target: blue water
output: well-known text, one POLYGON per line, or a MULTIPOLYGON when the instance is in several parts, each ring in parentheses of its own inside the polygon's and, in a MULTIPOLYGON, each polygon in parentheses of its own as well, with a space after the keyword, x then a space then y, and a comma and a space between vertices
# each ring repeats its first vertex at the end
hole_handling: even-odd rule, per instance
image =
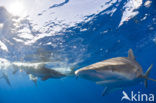
MULTIPOLYGON (((125 9, 124 8, 125 4, 130 0, 119 0, 112 5, 106 9, 103 9, 99 12, 87 15, 84 17, 83 21, 77 22, 73 25, 61 23, 61 21, 54 20, 50 20, 43 25, 49 28, 44 32, 39 29, 38 30, 34 30, 33 26, 37 25, 30 22, 33 22, 25 17, 20 23, 19 21, 20 27, 19 28, 13 27, 13 19, 18 19, 18 17, 12 17, 4 7, 0 7, 0 23, 3 23, 3 28, 0 32, 0 39, 6 46, 8 50, 6 51, 1 45, 0 52, 0 58, 4 58, 12 62, 17 61, 29 62, 38 61, 43 61, 49 59, 49 55, 45 55, 43 52, 49 52, 54 54, 49 60, 58 60, 63 62, 63 66, 68 66, 75 67, 75 70, 88 65, 107 59, 114 57, 123 56, 127 57, 129 48, 132 48, 136 57, 136 59, 142 67, 145 73, 147 69, 152 63, 154 65, 150 75, 151 78, 156 78, 156 10, 156 0, 150 0, 152 2, 149 7, 145 7, 144 4, 147 0, 143 0, 141 6, 135 10, 138 14, 124 22, 120 27, 119 25, 123 14, 125 9), (56 35, 45 36, 28 45, 24 44, 23 42, 27 42, 28 39, 22 39, 16 35, 22 32, 20 30, 25 27, 29 28, 30 32, 34 37, 37 35, 51 34, 52 29, 57 25, 57 26, 65 27, 64 28, 54 33, 56 35), (116 8, 116 11, 111 14, 104 13, 113 9, 116 8), (38 50, 43 50, 41 55, 45 57, 41 58, 39 56, 38 50), (18 42, 13 38, 24 40, 22 42, 18 42), (15 29, 15 32, 12 32, 11 29, 15 29), (50 46, 46 44, 51 43, 50 46), (146 18, 142 20, 145 16, 146 18)), ((144 84, 140 84, 132 86, 115 91, 105 96, 102 96, 103 86, 97 85, 93 82, 79 77, 77 80, 75 76, 71 76, 59 79, 49 79, 45 81, 39 80, 38 79, 37 86, 30 80, 27 74, 22 72, 18 72, 14 75, 8 70, 5 70, 7 73, 12 85, 11 87, 8 86, 4 79, 0 79, 0 103, 121 103, 122 92, 123 90, 130 94, 131 91, 146 93, 151 93, 156 95, 156 83, 151 81, 148 82, 148 88, 145 88, 144 84)), ((40 13, 36 13, 38 18, 41 17, 50 10, 63 7, 72 2, 72 0, 66 0, 58 4, 50 5, 48 9, 46 9, 40 13)), ((108 4, 112 2, 111 1, 106 3, 108 4)), ((64 15, 69 15, 65 13, 64 15)))

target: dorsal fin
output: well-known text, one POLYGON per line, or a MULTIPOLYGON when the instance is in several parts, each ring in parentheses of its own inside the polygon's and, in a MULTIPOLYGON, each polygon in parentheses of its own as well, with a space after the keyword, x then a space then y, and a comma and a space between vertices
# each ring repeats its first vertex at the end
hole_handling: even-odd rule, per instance
POLYGON ((128 54, 128 58, 132 60, 135 60, 135 55, 134 57, 133 50, 131 49, 129 49, 128 54))

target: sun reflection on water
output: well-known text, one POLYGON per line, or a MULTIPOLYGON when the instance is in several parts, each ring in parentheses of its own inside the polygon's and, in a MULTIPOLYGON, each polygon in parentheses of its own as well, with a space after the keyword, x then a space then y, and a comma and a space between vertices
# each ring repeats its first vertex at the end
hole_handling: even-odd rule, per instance
POLYGON ((10 13, 15 16, 26 16, 26 12, 23 2, 18 0, 19 1, 15 1, 15 2, 9 4, 7 8, 10 13))

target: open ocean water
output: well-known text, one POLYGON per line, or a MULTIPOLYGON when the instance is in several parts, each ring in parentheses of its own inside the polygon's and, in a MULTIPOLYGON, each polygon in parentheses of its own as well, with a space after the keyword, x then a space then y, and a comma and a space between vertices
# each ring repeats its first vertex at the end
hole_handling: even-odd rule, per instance
MULTIPOLYGON (((14 71, 15 67, 7 66, 16 62, 24 63, 28 63, 29 66, 35 63, 49 62, 43 66, 48 68, 58 70, 62 72, 67 72, 71 68, 78 69, 100 61, 115 57, 128 57, 128 49, 132 48, 134 52, 136 59, 142 67, 144 74, 151 64, 154 64, 149 77, 156 79, 156 0, 1 0, 0 3, 0 77, 1 75, 0 84, 0 103, 109 103, 150 102, 148 101, 131 101, 125 100, 121 101, 123 91, 130 95, 132 91, 138 95, 145 94, 154 94, 156 97, 156 82, 150 81, 148 83, 148 88, 145 88, 143 83, 114 91, 102 97, 102 94, 104 87, 93 82, 82 78, 77 78, 73 75, 61 78, 50 78, 44 81, 40 77, 34 76, 38 79, 36 85, 32 80, 31 75, 24 69, 20 66, 16 68, 16 72, 14 71), (4 72, 11 85, 3 78, 4 72)), ((153 103, 156 103, 155 96, 153 103)))

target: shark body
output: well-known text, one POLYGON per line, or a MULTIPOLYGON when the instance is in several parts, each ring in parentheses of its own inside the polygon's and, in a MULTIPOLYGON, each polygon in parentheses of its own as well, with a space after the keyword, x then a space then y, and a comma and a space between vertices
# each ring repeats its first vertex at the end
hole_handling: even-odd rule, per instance
POLYGON ((15 72, 19 70, 18 69, 19 67, 20 71, 24 71, 25 72, 29 75, 30 75, 32 76, 28 76, 32 78, 29 78, 33 80, 33 76, 35 78, 38 78, 36 77, 43 79, 41 80, 46 80, 50 78, 59 78, 64 77, 67 75, 60 72, 50 68, 47 68, 45 65, 50 62, 46 62, 34 63, 25 63, 15 62, 14 61, 13 66, 15 69, 14 73, 15 72))
POLYGON ((135 60, 135 57, 131 48, 128 52, 128 57, 118 57, 106 60, 90 65, 86 67, 81 68, 76 71, 75 70, 75 75, 79 77, 80 77, 96 82, 96 84, 102 85, 106 87, 105 88, 103 94, 104 95, 115 89, 117 89, 130 86, 135 85, 143 81, 145 81, 145 85, 147 88, 147 80, 151 80, 156 81, 156 80, 149 78, 148 77, 150 71, 152 67, 152 64, 149 68, 145 74, 143 74, 142 68, 139 63, 135 60))
MULTIPOLYGON (((41 78, 41 80, 45 81, 46 80, 52 78, 57 79, 62 78, 67 76, 72 75, 73 71, 73 69, 72 68, 68 68, 68 71, 66 72, 62 72, 58 70, 56 70, 60 68, 55 68, 55 69, 48 67, 45 66, 50 63, 52 62, 36 62, 30 63, 32 62, 28 63, 30 62, 11 62, 4 59, 0 59, 0 69, 4 71, 3 72, 8 69, 11 68, 13 69, 13 74, 14 74, 18 71, 24 72, 29 75, 29 79, 33 81, 36 85, 38 79, 41 78)), ((4 78, 7 82, 9 86, 10 84, 10 82, 8 77, 6 74, 1 77, 4 78)), ((61 68, 64 69, 66 68, 61 68)))

